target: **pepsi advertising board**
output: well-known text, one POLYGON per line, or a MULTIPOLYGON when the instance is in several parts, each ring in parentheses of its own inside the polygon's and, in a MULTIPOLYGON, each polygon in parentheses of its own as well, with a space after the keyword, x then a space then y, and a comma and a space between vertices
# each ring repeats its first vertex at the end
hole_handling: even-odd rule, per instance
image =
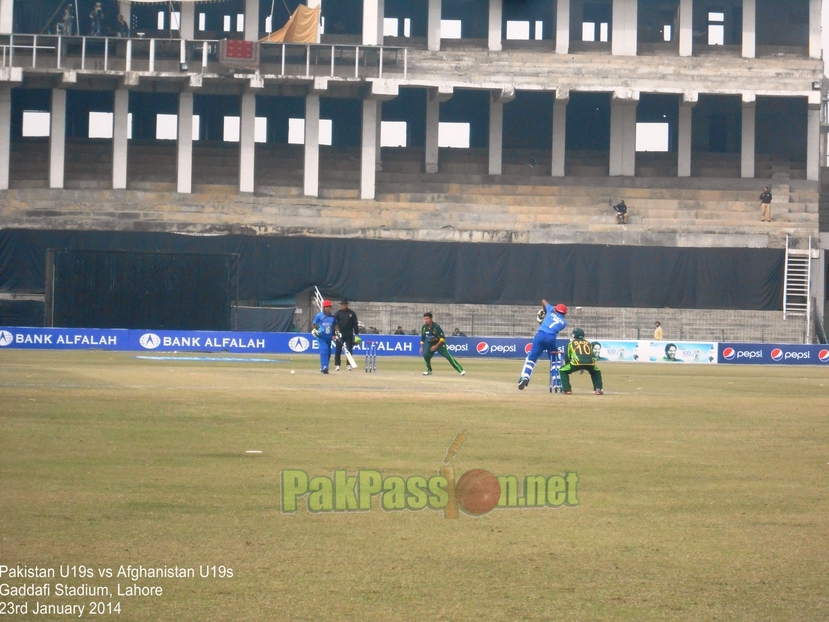
POLYGON ((756 364, 817 365, 829 365, 829 346, 825 345, 762 344, 730 343, 719 343, 719 362, 726 364, 756 364))

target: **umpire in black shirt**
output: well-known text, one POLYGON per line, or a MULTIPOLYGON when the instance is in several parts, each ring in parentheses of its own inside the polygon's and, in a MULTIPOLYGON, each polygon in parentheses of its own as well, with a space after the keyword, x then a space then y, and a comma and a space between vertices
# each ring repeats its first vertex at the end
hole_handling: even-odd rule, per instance
MULTIPOLYGON (((359 334, 358 323, 358 319, 356 313, 347 307, 349 303, 347 300, 342 300, 340 310, 335 313, 335 317, 338 329, 343 338, 337 341, 335 356, 335 371, 340 371, 341 357, 344 342, 347 346, 349 351, 353 351, 354 345, 354 337, 359 334)), ((350 364, 347 370, 351 370, 350 364)))

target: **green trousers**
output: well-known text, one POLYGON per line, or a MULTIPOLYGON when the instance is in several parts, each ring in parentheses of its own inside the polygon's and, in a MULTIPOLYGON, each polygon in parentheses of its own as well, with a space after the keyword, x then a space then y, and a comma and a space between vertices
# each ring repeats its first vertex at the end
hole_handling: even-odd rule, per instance
POLYGON ((459 373, 463 371, 462 367, 452 355, 449 351, 445 344, 441 344, 435 352, 432 351, 430 346, 424 346, 423 356, 426 366, 427 371, 432 371, 431 362, 433 356, 437 353, 441 354, 445 358, 446 358, 455 370, 459 373))
POLYGON ((594 390, 599 390, 603 389, 601 372, 596 365, 581 365, 575 366, 568 363, 560 368, 560 375, 563 392, 571 391, 571 385, 569 379, 570 374, 582 370, 587 371, 590 375, 594 390))

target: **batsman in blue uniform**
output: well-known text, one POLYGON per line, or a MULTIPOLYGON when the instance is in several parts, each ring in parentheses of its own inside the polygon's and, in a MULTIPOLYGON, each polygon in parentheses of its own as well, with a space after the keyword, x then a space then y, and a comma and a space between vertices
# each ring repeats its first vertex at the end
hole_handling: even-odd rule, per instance
POLYGON ((332 350, 332 341, 337 331, 336 319, 332 314, 332 303, 328 300, 324 300, 322 306, 322 310, 314 317, 312 335, 317 338, 320 351, 320 357, 321 373, 328 374, 331 354, 332 350))
MULTIPOLYGON (((554 307, 542 298, 542 305, 544 309, 544 315, 537 333, 534 337, 530 351, 526 359, 518 384, 519 391, 525 389, 529 383, 537 360, 544 351, 551 353, 557 350, 556 343, 557 334, 567 326, 565 318, 567 307, 560 303, 554 307)), ((538 316, 541 317, 541 311, 538 316)))

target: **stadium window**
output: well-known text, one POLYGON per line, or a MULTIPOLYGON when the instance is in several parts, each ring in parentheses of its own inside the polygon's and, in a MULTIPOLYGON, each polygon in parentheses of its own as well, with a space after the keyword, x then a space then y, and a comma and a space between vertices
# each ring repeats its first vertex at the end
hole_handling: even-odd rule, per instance
POLYGON ((236 31, 239 32, 244 32, 244 14, 237 14, 236 19, 236 31))
POLYGON ((271 33, 273 32, 272 25, 272 16, 268 15, 265 19, 265 32, 267 33, 271 33))
POLYGON ((462 25, 461 20, 443 20, 442 18, 440 27, 441 29, 441 39, 461 39, 462 25))
POLYGON ((403 121, 381 121, 381 147, 407 147, 407 123, 403 121))
POLYGON ((669 133, 670 127, 668 123, 643 123, 636 123, 636 152, 665 152, 669 151, 669 133))
POLYGON ((609 24, 605 22, 600 24, 600 38, 599 36, 601 42, 609 42, 609 24))
POLYGON ((438 143, 439 147, 454 148, 469 148, 470 144, 470 123, 439 122, 438 143))
POLYGON ((225 116, 223 119, 223 140, 226 142, 239 142, 240 138, 240 117, 236 116, 225 116))
POLYGON ((171 12, 170 22, 171 30, 180 30, 180 25, 181 21, 180 16, 180 12, 176 11, 171 12))
POLYGON ((384 28, 383 35, 390 37, 399 37, 399 20, 396 18, 384 18, 384 28))
POLYGON ((587 42, 592 42, 596 40, 596 30, 595 28, 596 24, 591 22, 582 22, 582 41, 587 42))
POLYGON ((506 39, 511 40, 530 40, 530 21, 514 21, 508 20, 506 23, 506 39))
MULTIPOLYGON (((177 125, 178 119, 177 115, 171 114, 158 114, 156 117, 156 140, 177 140, 177 125)), ((199 136, 200 126, 200 119, 198 115, 193 115, 192 126, 192 131, 193 141, 197 141, 199 136)))
MULTIPOLYGON (((289 118, 288 144, 305 144, 305 120, 297 118, 289 118)), ((328 119, 320 119, 319 126, 319 145, 332 145, 332 121, 328 119)))
POLYGON ((254 142, 259 143, 267 143, 267 117, 256 117, 254 127, 254 142))
POLYGON ((206 29, 206 14, 204 13, 199 13, 198 27, 199 31, 205 31, 206 29))
POLYGON ((157 17, 157 29, 160 30, 164 30, 165 28, 165 14, 163 11, 159 11, 157 17))
POLYGON ((724 21, 724 12, 708 12, 708 45, 724 45, 724 34, 725 30, 724 21))
POLYGON ((543 40, 543 21, 535 21, 535 27, 534 40, 543 40))
POLYGON ((88 138, 98 138, 109 139, 113 138, 113 113, 105 112, 89 112, 89 123, 88 138))
POLYGON ((411 19, 409 18, 405 18, 404 21, 403 32, 403 36, 409 38, 407 37, 411 37, 411 19))
POLYGON ((320 27, 319 31, 320 35, 325 34, 325 16, 321 16, 320 21, 320 27))
POLYGON ((223 32, 230 32, 231 28, 231 16, 226 14, 223 18, 223 32))
POLYGON ((50 134, 50 112, 32 111, 23 110, 22 137, 48 137, 50 134))
POLYGON ((663 32, 663 41, 668 42, 672 41, 672 27, 669 23, 663 26, 662 34, 663 32))

